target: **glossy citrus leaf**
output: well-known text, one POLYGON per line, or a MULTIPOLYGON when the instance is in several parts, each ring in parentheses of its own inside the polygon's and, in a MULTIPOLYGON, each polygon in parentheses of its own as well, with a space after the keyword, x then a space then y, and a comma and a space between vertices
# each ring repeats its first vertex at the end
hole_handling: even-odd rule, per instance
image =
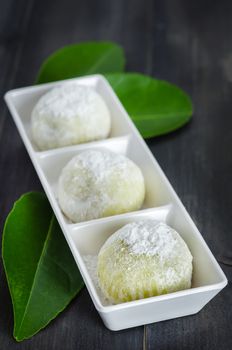
POLYGON ((141 134, 144 138, 148 138, 164 134, 174 130, 182 126, 188 122, 193 112, 192 105, 190 98, 183 90, 176 86, 165 81, 154 79, 146 75, 135 73, 116 73, 105 75, 111 85, 141 134))
POLYGON ((37 77, 36 83, 43 83, 66 79, 86 75, 98 73, 120 72, 124 70, 125 62, 124 53, 121 47, 115 43, 109 42, 87 42, 83 43, 66 46, 56 51, 45 60, 41 67, 37 77))
POLYGON ((46 196, 41 193, 31 192, 24 195, 16 202, 5 223, 3 236, 2 251, 4 266, 11 295, 14 313, 14 337, 19 341, 32 336, 44 327, 64 309, 84 285, 78 269, 60 228, 55 218, 46 196))

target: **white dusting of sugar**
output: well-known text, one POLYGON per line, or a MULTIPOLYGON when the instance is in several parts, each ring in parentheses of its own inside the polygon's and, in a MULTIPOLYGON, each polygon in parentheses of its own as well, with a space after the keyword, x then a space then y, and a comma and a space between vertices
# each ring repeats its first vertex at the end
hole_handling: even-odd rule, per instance
POLYGON ((106 241, 105 246, 110 245, 113 241, 117 240, 121 240, 125 242, 131 252, 138 255, 144 254, 148 256, 152 256, 156 255, 162 260, 169 259, 176 253, 174 249, 180 237, 176 231, 164 223, 152 220, 141 221, 130 223, 125 226, 119 230, 106 241))
POLYGON ((99 181, 108 176, 109 173, 117 171, 120 175, 121 178, 126 178, 128 175, 128 166, 132 164, 132 163, 129 159, 122 155, 111 152, 105 149, 99 150, 92 150, 83 152, 76 156, 73 161, 76 167, 80 167, 86 169, 91 172, 95 179, 95 181, 99 181))
POLYGON ((47 114, 51 115, 55 118, 65 115, 66 118, 72 118, 78 114, 79 118, 84 117, 90 115, 94 112, 95 100, 99 98, 99 95, 92 88, 85 86, 80 85, 76 83, 67 83, 60 86, 54 88, 45 95, 40 99, 37 105, 37 113, 42 115, 47 114))

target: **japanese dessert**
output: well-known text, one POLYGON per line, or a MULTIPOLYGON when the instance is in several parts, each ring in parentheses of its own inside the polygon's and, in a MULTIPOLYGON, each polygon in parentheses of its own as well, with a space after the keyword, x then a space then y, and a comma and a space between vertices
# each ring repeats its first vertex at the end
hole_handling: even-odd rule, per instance
POLYGON ((109 110, 106 104, 102 98, 93 88, 75 83, 66 83, 62 85, 54 88, 40 98, 38 102, 33 109, 31 117, 31 131, 33 140, 40 150, 44 150, 82 143, 106 138, 109 135, 111 126, 111 118, 109 110))
POLYGON ((114 153, 106 149, 97 149, 93 150, 88 150, 80 153, 72 159, 69 162, 63 169, 59 178, 58 191, 58 200, 61 208, 65 215, 74 222, 78 222, 114 215, 140 209, 143 203, 145 195, 145 187, 143 175, 141 171, 137 165, 125 156, 114 153))
POLYGON ((97 272, 99 285, 106 298, 115 304, 129 301, 183 290, 191 287, 192 271, 192 256, 185 242, 175 230, 164 223, 159 222, 155 220, 145 220, 127 224, 110 236, 101 249, 98 256, 97 272))

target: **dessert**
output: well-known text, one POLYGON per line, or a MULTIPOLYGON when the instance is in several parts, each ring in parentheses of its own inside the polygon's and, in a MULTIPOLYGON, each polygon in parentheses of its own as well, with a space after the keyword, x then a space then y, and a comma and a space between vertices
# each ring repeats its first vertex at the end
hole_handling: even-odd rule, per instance
POLYGON ((82 143, 106 138, 110 134, 111 120, 110 113, 106 104, 102 98, 93 88, 75 83, 66 83, 54 88, 40 98, 32 111, 31 120, 31 131, 33 140, 40 150, 44 150, 82 143))
POLYGON ((140 209, 143 203, 145 194, 145 188, 143 174, 137 165, 125 156, 114 153, 106 149, 96 149, 82 152, 69 161, 63 169, 59 178, 58 191, 58 198, 61 209, 68 218, 74 222, 78 222, 114 215, 140 209))
POLYGON ((100 287, 104 295, 113 303, 119 303, 183 290, 191 287, 192 271, 192 256, 185 242, 175 230, 164 223, 159 222, 155 220, 144 220, 127 224, 110 236, 101 249, 98 256, 97 273, 100 287))

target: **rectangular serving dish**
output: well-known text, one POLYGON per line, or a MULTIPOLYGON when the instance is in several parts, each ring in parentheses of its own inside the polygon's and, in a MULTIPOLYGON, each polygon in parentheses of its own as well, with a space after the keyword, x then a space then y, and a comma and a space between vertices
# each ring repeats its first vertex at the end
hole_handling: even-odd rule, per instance
POLYGON ((40 97, 54 87, 66 82, 68 80, 12 90, 6 93, 5 99, 11 113, 52 207, 83 278, 92 300, 104 323, 110 330, 118 330, 188 315, 196 313, 216 295, 227 284, 227 280, 223 272, 174 190, 111 87, 104 77, 100 75, 93 75, 81 78, 69 79, 82 85, 91 86, 102 96, 111 112, 112 120, 112 129, 110 137, 104 140, 41 152, 35 147, 30 134, 30 118, 32 109, 40 97), (191 289, 115 305, 105 305, 87 267, 84 260, 85 255, 96 256, 106 239, 115 231, 127 223, 138 220, 144 218, 152 218, 165 222, 178 231, 189 247, 193 256, 193 283, 191 289), (146 190, 146 198, 142 209, 138 211, 74 224, 69 222, 62 213, 57 201, 57 182, 61 169, 73 156, 82 151, 97 148, 106 148, 120 154, 124 154, 135 162, 141 169, 145 178, 146 190))

